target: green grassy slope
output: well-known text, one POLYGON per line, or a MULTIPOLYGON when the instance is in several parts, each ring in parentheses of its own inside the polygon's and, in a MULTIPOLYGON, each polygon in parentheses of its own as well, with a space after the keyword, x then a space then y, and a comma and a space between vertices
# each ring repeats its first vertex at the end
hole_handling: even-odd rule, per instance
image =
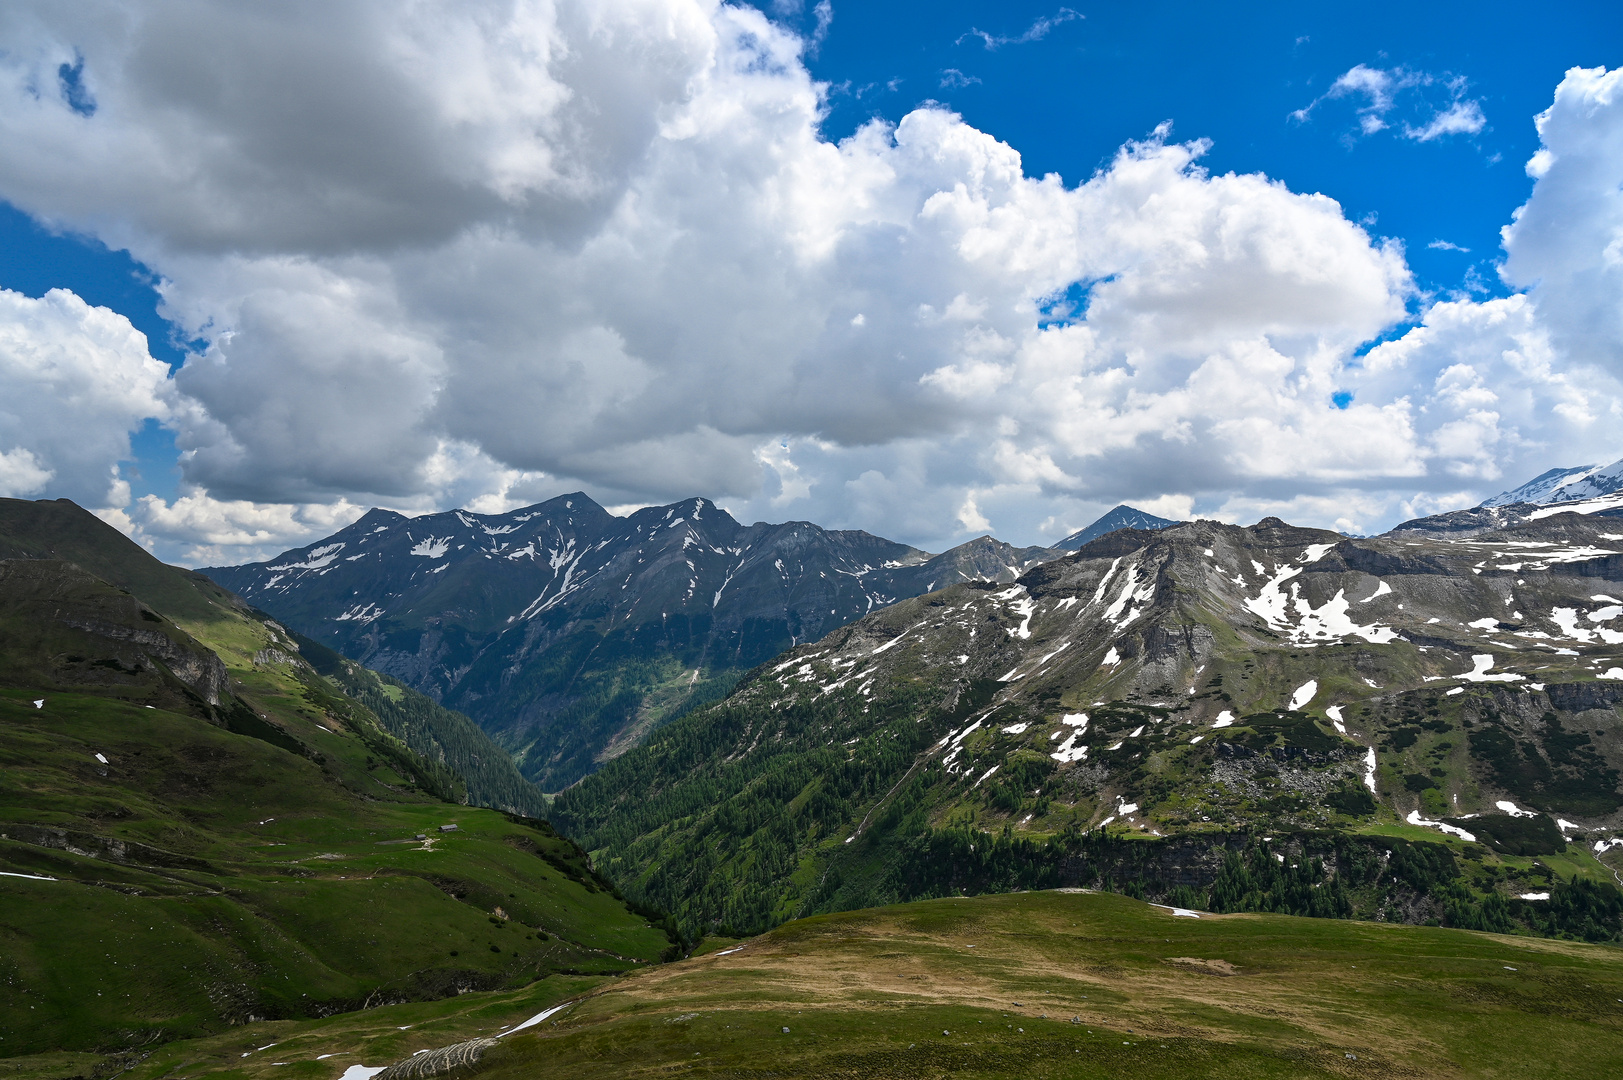
POLYGON ((229 592, 202 575, 164 564, 105 523, 68 500, 40 501, 0 499, 0 559, 51 559, 72 562, 108 582, 138 596, 176 620, 213 620, 239 605, 229 592))
MULTIPOLYGON (((211 584, 154 562, 114 531, 66 530, 72 543, 14 542, 22 528, 14 501, 4 501, 11 554, 69 554, 76 563, 42 557, 0 561, 0 1055, 117 1049, 203 1033, 259 1017, 321 1015, 371 1002, 433 998, 469 989, 519 984, 559 971, 619 972, 658 959, 670 941, 594 876, 582 852, 542 822, 463 805, 462 783, 446 765, 423 758, 384 728, 377 715, 304 663, 287 634, 211 584), (85 563, 112 573, 131 565, 124 589, 86 572, 85 563)), ((55 504, 23 504, 43 509, 33 526, 47 533, 64 512, 55 504)))
MULTIPOLYGON (((805 919, 734 947, 587 989, 544 1023, 504 1038, 459 1078, 721 1077, 1010 1078, 1497 1077, 1593 1077, 1614 1075, 1623 1056, 1623 955, 1616 948, 1441 929, 1260 915, 1183 917, 1117 895, 1044 892, 920 903, 805 919)), ((142 1080, 198 1076, 330 1080, 352 1065, 381 1066, 468 1039, 489 1036, 569 997, 535 987, 509 994, 472 995, 447 1006, 408 1006, 313 1024, 267 1024, 159 1051, 130 1074, 142 1080)))
POLYGON ((0 796, 0 984, 0 1025, 7 1055, 61 1048, 99 1048, 192 1035, 258 1017, 320 1015, 373 1001, 425 997, 521 982, 558 970, 619 971, 656 958, 667 942, 591 878, 577 850, 542 824, 422 799, 367 800, 322 776, 319 765, 258 740, 221 731, 182 715, 78 695, 48 695, 40 710, 24 694, 0 694, 5 780, 0 796))
MULTIPOLYGON (((545 799, 540 790, 523 779, 509 756, 469 719, 396 682, 386 691, 386 678, 343 660, 327 648, 291 633, 203 575, 163 563, 69 500, 39 501, 0 499, 0 560, 62 561, 71 563, 166 616, 189 637, 218 653, 239 685, 275 699, 331 696, 331 688, 311 679, 301 659, 332 680, 343 694, 361 702, 371 724, 425 759, 436 778, 431 786, 442 795, 531 816, 545 812, 545 799)), ((31 638, 15 655, 44 644, 31 638)), ((69 676, 68 686, 84 675, 69 676)))

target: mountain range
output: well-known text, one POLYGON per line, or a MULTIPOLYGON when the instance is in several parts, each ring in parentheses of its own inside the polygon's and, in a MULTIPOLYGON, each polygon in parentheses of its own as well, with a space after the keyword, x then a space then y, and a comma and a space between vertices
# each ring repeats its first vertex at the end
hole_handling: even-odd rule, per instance
POLYGON ((1522 523, 1542 520, 1558 514, 1571 513, 1606 518, 1623 517, 1623 460, 1601 468, 1590 466, 1549 470, 1528 483, 1487 500, 1476 507, 1438 514, 1401 523, 1392 532, 1418 531, 1466 537, 1494 532, 1522 523))
POLYGON ((1471 537, 1413 527, 1367 540, 1266 520, 1248 529, 1201 520, 1154 531, 1120 530, 1026 572, 1013 583, 967 582, 895 604, 754 671, 727 701, 683 718, 559 797, 552 813, 630 893, 675 911, 688 927, 752 931, 796 915, 959 892, 1139 881, 1139 889, 1195 908, 1221 904, 1233 834, 1269 834, 1302 869, 1299 881, 1253 899, 1272 908, 1492 928, 1510 926, 1509 900, 1547 897, 1550 867, 1611 879, 1599 861, 1623 828, 1623 523, 1562 511, 1471 537))
MULTIPOLYGON (((687 711, 727 696, 740 675, 784 649, 818 638, 887 605, 957 583, 979 580, 1003 582, 1121 529, 1160 530, 1180 523, 1122 504, 1050 548, 1016 548, 984 536, 938 556, 858 531, 826 530, 807 522, 743 525, 704 498, 613 516, 580 492, 495 516, 459 510, 414 519, 378 509, 336 534, 263 563, 202 571, 276 616, 294 630, 471 717, 513 756, 523 774, 546 790, 561 791, 687 711)), ((1610 466, 1555 469, 1474 509, 1403 523, 1402 530, 1472 535, 1567 510, 1606 514, 1623 495, 1623 461, 1610 466)))
POLYGON ((1572 503, 1586 503, 1623 492, 1623 459, 1604 466, 1590 465, 1549 470, 1527 483, 1484 501, 1482 507, 1500 507, 1522 504, 1550 505, 1572 503))
POLYGON ((1174 520, 1162 518, 1123 504, 1119 504, 1088 526, 1066 537, 1053 546, 1064 551, 1076 551, 1096 538, 1121 529, 1157 530, 1180 523, 1174 520))
POLYGON ((937 555, 862 532, 826 530, 808 522, 742 525, 708 500, 693 499, 617 517, 579 492, 497 516, 458 511, 412 518, 377 509, 332 536, 261 563, 201 571, 304 635, 471 717, 512 753, 524 775, 548 790, 560 790, 637 743, 651 730, 689 708, 725 696, 741 674, 782 652, 904 598, 970 580, 1008 581, 1061 551, 1039 547, 1018 548, 984 536, 937 555))

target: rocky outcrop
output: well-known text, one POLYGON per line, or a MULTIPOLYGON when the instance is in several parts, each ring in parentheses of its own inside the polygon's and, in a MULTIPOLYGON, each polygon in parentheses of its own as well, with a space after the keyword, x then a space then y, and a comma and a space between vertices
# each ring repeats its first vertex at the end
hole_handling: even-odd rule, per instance
POLYGON ((460 1068, 477 1063, 487 1051, 499 1044, 494 1038, 479 1038, 420 1053, 389 1066, 375 1076, 372 1080, 425 1080, 450 1073, 460 1068))
POLYGON ((11 822, 0 827, 0 840, 10 840, 69 853, 75 855, 114 863, 151 867, 213 871, 213 866, 204 860, 172 852, 137 842, 60 828, 11 822))
POLYGON ((158 660, 178 679, 194 690, 211 705, 219 705, 222 693, 228 688, 226 667, 216 654, 199 644, 183 645, 161 632, 137 626, 130 626, 69 615, 60 619, 64 625, 111 640, 134 644, 147 657, 158 660))

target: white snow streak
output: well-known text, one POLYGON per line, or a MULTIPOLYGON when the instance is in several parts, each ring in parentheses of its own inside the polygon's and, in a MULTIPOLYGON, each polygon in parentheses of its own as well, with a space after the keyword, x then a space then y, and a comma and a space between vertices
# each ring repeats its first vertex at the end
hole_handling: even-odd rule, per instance
POLYGON ((1472 833, 1441 821, 1433 821, 1422 818, 1418 810, 1410 812, 1406 820, 1409 824, 1437 829, 1447 834, 1456 835, 1468 842, 1474 842, 1476 838, 1472 833))
POLYGON ((904 637, 914 629, 923 624, 921 623, 908 628, 892 640, 872 650, 871 655, 878 655, 900 644, 904 637))
POLYGON ((266 568, 270 571, 297 569, 321 569, 327 567, 338 559, 339 553, 345 546, 344 541, 312 549, 308 554, 305 561, 278 565, 266 568))
POLYGON ((1490 654, 1474 654, 1472 658, 1474 665, 1473 671, 1457 676, 1461 679, 1472 682, 1507 682, 1522 681, 1524 676, 1512 673, 1505 673, 1494 675, 1486 674, 1494 666, 1495 658, 1490 654))
POLYGON ((551 1016, 572 1004, 572 1002, 565 1003, 548 1009, 536 1015, 514 1027, 497 1035, 497 1039, 523 1030, 541 1023, 551 1016))

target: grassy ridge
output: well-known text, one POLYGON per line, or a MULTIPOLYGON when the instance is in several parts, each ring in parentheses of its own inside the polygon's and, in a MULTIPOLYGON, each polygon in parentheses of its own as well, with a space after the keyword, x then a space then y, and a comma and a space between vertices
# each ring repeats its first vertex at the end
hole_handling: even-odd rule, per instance
POLYGON ((230 593, 199 573, 166 565, 105 523, 70 501, 0 499, 0 559, 57 560, 72 562, 119 589, 127 591, 177 621, 217 621, 241 605, 230 593))
POLYGON ((1616 1069, 1623 1040, 1623 960, 1617 949, 1501 938, 1455 931, 1254 915, 1184 918, 1121 897, 1048 893, 925 903, 809 919, 783 927, 732 954, 651 972, 599 994, 536 1035, 518 1035, 487 1058, 480 1077, 653 1075, 682 1063, 688 1075, 1019 1076, 1023 1077, 1412 1075, 1443 1076, 1599 1076, 1616 1069))
MULTIPOLYGON (((1389 1076, 1583 1078, 1615 1074, 1623 1041, 1623 958, 1616 948, 1430 928, 1260 915, 1180 917, 1119 895, 1044 892, 913 904, 803 919, 736 947, 576 991, 575 1003, 534 1028, 507 1037, 462 1076, 483 1080, 665 1076, 931 1078, 1208 1078, 1389 1076)), ((163 1048, 131 1074, 141 1080, 209 1075, 256 1080, 329 1080, 351 1064, 378 1066, 508 1027, 570 997, 539 985, 510 994, 468 995, 454 1003, 406 1006, 316 1023, 255 1025, 222 1037, 163 1048)))

